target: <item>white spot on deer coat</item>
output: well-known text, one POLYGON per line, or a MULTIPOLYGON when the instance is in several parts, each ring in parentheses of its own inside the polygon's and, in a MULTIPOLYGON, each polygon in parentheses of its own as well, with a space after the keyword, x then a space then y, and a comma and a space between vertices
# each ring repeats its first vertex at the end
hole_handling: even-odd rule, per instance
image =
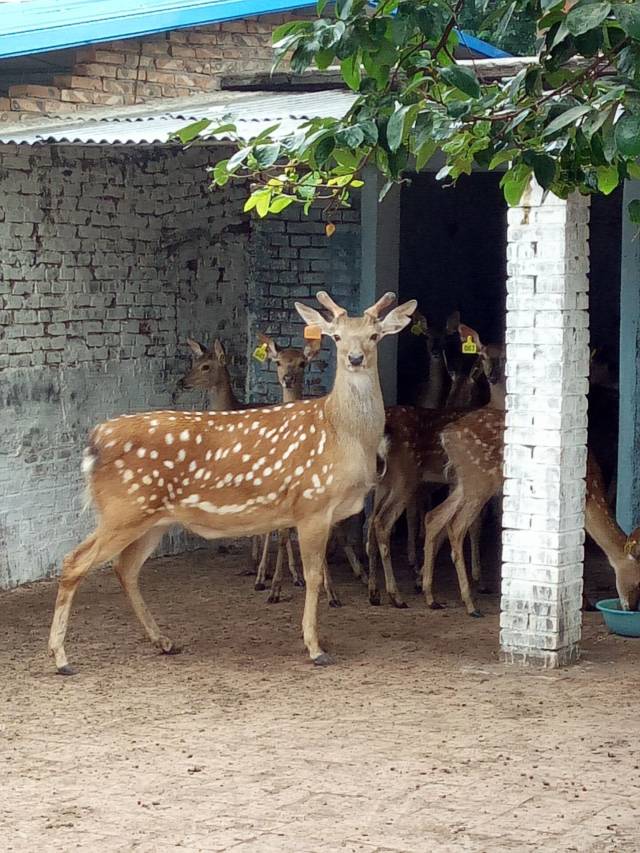
POLYGON ((185 442, 189 440, 190 436, 189 430, 185 429, 180 433, 179 437, 181 441, 185 442))
POLYGON ((128 469, 123 472, 122 478, 123 477, 123 482, 127 482, 132 479, 134 475, 132 469, 128 469))
POLYGON ((167 433, 165 436, 165 441, 167 445, 171 445, 173 443, 174 439, 172 433, 167 433))
POLYGON ((150 453, 150 458, 155 460, 156 459, 158 458, 158 452, 155 450, 151 450, 150 453))
POLYGON ((129 441, 125 443, 123 447, 123 451, 126 453, 130 452, 133 446, 132 442, 129 441))
POLYGON ((169 469, 173 469, 174 467, 174 463, 170 460, 165 460, 163 463, 164 466, 169 469))

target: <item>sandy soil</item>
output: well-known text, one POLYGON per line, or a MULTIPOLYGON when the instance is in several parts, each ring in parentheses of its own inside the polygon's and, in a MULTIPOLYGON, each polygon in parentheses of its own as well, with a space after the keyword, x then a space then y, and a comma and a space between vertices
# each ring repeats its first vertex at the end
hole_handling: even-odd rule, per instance
POLYGON ((640 788, 638 661, 640 642, 608 635, 598 614, 586 613, 582 662, 570 669, 558 671, 525 670, 500 664, 497 642, 498 597, 483 597, 484 620, 472 620, 458 604, 448 566, 443 566, 440 586, 450 608, 431 612, 411 593, 408 575, 402 578, 411 609, 372 608, 344 566, 334 572, 345 607, 322 612, 323 635, 338 664, 323 670, 308 664, 299 635, 303 591, 289 589, 292 599, 272 607, 239 572, 247 563, 244 549, 223 556, 210 549, 180 558, 154 560, 145 571, 144 590, 153 612, 185 648, 179 657, 162 657, 145 642, 110 571, 97 572, 82 586, 72 618, 67 652, 80 674, 68 680, 55 675, 44 651, 56 584, 45 582, 0 595, 2 685, 0 689, 0 849, 8 851, 173 851, 367 851, 638 851, 640 788))

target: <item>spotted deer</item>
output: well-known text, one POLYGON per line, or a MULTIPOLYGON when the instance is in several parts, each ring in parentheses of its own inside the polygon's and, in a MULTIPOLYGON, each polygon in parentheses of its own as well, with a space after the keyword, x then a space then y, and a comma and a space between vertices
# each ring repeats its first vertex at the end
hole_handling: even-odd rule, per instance
POLYGON ((121 416, 100 424, 92 431, 83 461, 88 490, 97 514, 97 529, 64 559, 48 645, 59 674, 71 674, 64 645, 70 609, 77 587, 92 567, 110 561, 149 640, 166 655, 176 651, 175 643, 161 631, 140 594, 138 574, 168 527, 178 524, 208 539, 261 534, 286 527, 297 527, 306 587, 302 625, 304 642, 312 661, 319 666, 332 662, 318 641, 318 602, 331 526, 361 510, 366 496, 375 483, 378 452, 384 444, 384 409, 377 367, 377 345, 384 336, 399 333, 409 322, 417 303, 413 300, 388 311, 396 297, 389 292, 358 317, 351 317, 324 292, 317 294, 318 301, 331 314, 329 319, 312 307, 296 302, 295 308, 308 326, 334 340, 338 354, 334 386, 327 396, 278 406, 226 412, 161 411, 121 416))
MULTIPOLYGON (((398 590, 391 559, 390 539, 393 527, 403 511, 407 511, 408 547, 408 563, 416 569, 416 529, 414 510, 419 487, 423 484, 440 486, 448 484, 446 473, 447 459, 440 442, 440 433, 445 426, 468 414, 468 408, 448 408, 440 411, 399 406, 388 408, 386 412, 386 430, 389 440, 386 472, 376 487, 373 512, 370 520, 367 547, 369 558, 369 599, 372 604, 379 604, 380 596, 377 587, 377 564, 379 555, 383 564, 386 591, 390 602, 397 607, 407 607, 398 590)), ((504 407, 505 363, 504 347, 483 344, 477 332, 457 319, 457 331, 462 342, 470 337, 476 345, 478 369, 487 380, 490 390, 489 406, 504 407)), ((479 583, 481 575, 479 542, 482 522, 478 517, 470 528, 473 578, 479 583)), ((469 613, 474 616, 481 615, 474 604, 469 613)), ((417 587, 421 586, 421 578, 417 578, 417 587)), ((435 601, 429 605, 436 608, 435 601)))
MULTIPOLYGON (((423 569, 423 588, 428 603, 433 604, 433 574, 435 557, 447 533, 450 541, 452 558, 455 564, 461 596, 469 612, 475 609, 467 577, 463 546, 465 535, 488 501, 502 492, 505 416, 503 412, 482 409, 468 414, 443 428, 441 436, 443 448, 450 465, 454 487, 448 498, 425 516, 426 536, 423 569)), ((589 451, 587 461, 585 527, 587 533, 604 552, 615 574, 617 590, 624 609, 636 610, 640 601, 640 527, 627 538, 616 523, 607 504, 603 478, 593 454, 589 451)))

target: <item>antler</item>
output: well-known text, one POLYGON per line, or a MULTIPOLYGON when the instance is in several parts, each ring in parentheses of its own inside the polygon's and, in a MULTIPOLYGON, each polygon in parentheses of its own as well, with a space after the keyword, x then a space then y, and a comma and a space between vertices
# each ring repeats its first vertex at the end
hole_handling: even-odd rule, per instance
POLYGON ((396 298, 395 294, 392 292, 387 292, 372 306, 364 311, 364 314, 374 319, 378 319, 382 311, 392 305, 396 298))
POLYGON ((319 291, 316 295, 317 300, 328 310, 330 311, 335 319, 341 316, 347 316, 347 310, 336 304, 326 291, 319 291))

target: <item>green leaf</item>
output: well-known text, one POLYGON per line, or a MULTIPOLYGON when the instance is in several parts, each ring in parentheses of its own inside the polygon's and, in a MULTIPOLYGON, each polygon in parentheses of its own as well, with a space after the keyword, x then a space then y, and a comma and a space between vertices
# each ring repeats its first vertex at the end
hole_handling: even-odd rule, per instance
POLYGON ((617 167, 614 164, 609 166, 602 166, 597 169, 597 178, 598 188, 603 194, 608 195, 619 185, 619 176, 617 167))
POLYGON ((517 149, 507 149, 496 153, 489 163, 489 170, 492 171, 502 164, 514 160, 519 153, 517 149))
POLYGON ((362 129, 357 125, 344 128, 336 133, 336 141, 339 145, 343 145, 348 148, 355 149, 359 147, 364 140, 364 134, 362 129))
POLYGON ((629 203, 628 208, 628 213, 630 221, 635 224, 640 224, 640 200, 636 199, 629 203))
POLYGON ((232 172, 239 166, 242 164, 252 150, 251 146, 245 146, 234 153, 227 163, 227 171, 232 172))
POLYGON ((591 106, 582 105, 570 108, 562 113, 550 122, 548 126, 544 129, 542 136, 549 136, 572 124, 576 124, 578 120, 591 111, 591 106))
POLYGON ((347 85, 354 91, 359 91, 361 77, 360 72, 359 50, 354 55, 343 60, 340 64, 340 68, 342 76, 347 85))
POLYGON ((254 208, 257 202, 257 193, 252 193, 247 200, 244 205, 243 210, 244 212, 248 212, 254 208))
POLYGON ((256 200, 255 207, 256 211, 261 218, 264 218, 268 213, 270 205, 272 192, 270 188, 266 188, 254 193, 256 200))
POLYGON ((344 20, 349 17, 353 6, 353 0, 336 0, 335 6, 337 15, 340 19, 344 20))
POLYGON ((475 75, 470 69, 456 65, 452 65, 441 69, 440 74, 443 79, 450 85, 456 88, 461 92, 472 98, 476 99, 480 97, 480 86, 475 75))
POLYGON ((320 140, 320 141, 315 148, 314 153, 314 158, 317 165, 321 168, 323 167, 333 152, 335 145, 335 139, 331 136, 327 136, 320 140))
POLYGON ((358 165, 358 158, 350 151, 343 149, 336 149, 333 154, 336 161, 339 165, 351 170, 355 170, 358 165))
POLYGON ((324 10, 328 4, 329 0, 317 0, 316 9, 318 17, 319 16, 321 16, 324 11, 324 10))
POLYGON ((416 153, 416 170, 420 172, 432 157, 436 150, 437 146, 435 142, 429 140, 422 144, 418 149, 416 153))
POLYGON ((626 164, 628 173, 630 178, 636 180, 640 179, 640 164, 637 162, 629 162, 626 164))
POLYGON ((517 206, 519 203, 523 194, 529 183, 531 175, 531 169, 523 164, 519 164, 503 175, 499 185, 503 188, 504 196, 509 206, 517 206))
POLYGON ((212 121, 207 119, 201 119, 181 129, 174 134, 183 144, 187 144, 200 135, 202 131, 208 128, 212 123, 212 121))
POLYGON ((412 105, 397 105, 395 112, 393 113, 388 122, 386 131, 387 141, 390 151, 394 152, 398 150, 403 140, 405 124, 405 119, 412 105))
POLYGON ((616 18, 626 35, 635 40, 640 40, 640 4, 636 2, 632 2, 613 6, 613 11, 616 18))
POLYGON ((230 178, 227 168, 228 160, 221 160, 214 166, 213 173, 214 181, 218 186, 222 187, 226 185, 230 178))
POLYGON ((570 10, 566 17, 566 26, 569 32, 575 36, 579 36, 599 26, 607 17, 611 11, 611 4, 608 2, 599 2, 583 4, 579 3, 570 10))
POLYGON ((270 204, 268 212, 276 214, 279 213, 293 203, 294 200, 292 196, 281 195, 273 198, 270 204))
POLYGON ((555 178, 556 170, 556 164, 554 159, 548 155, 538 154, 533 157, 533 169, 536 180, 543 189, 548 190, 551 186, 555 178))
POLYGON ((256 146, 253 152, 259 168, 265 169, 273 165, 277 160, 280 154, 281 147, 279 143, 270 143, 256 146))
POLYGON ((615 141, 618 152, 626 157, 636 157, 640 155, 640 114, 625 113, 615 124, 615 141))

